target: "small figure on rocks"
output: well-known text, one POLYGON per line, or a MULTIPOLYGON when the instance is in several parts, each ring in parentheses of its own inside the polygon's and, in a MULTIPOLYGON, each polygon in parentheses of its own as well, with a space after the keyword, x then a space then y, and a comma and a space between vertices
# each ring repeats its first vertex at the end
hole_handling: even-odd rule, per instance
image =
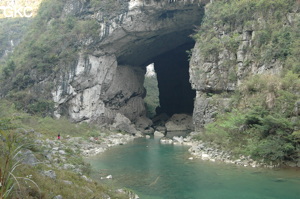
POLYGON ((60 132, 57 137, 58 140, 60 140, 60 132))

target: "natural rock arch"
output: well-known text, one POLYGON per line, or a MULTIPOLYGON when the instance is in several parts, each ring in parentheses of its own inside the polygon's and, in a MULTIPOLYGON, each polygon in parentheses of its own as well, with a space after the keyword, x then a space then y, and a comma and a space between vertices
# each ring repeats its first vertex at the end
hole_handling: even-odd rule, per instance
MULTIPOLYGON (((195 26, 200 25, 204 12, 203 1, 184 0, 176 1, 129 1, 128 10, 124 13, 108 21, 99 24, 101 30, 99 43, 90 45, 88 41, 84 48, 88 48, 90 53, 80 53, 77 66, 67 73, 63 73, 55 81, 56 86, 52 93, 56 108, 55 115, 59 117, 64 114, 69 116, 73 120, 77 122, 86 121, 101 124, 112 124, 117 113, 124 115, 134 123, 138 123, 141 118, 145 118, 146 112, 143 100, 145 93, 143 83, 146 66, 151 63, 155 63, 158 76, 161 103, 163 111, 170 114, 185 112, 192 113, 195 94, 191 89, 188 80, 188 57, 186 50, 193 48, 194 42, 190 35, 194 32, 195 26), (184 81, 180 82, 182 77, 184 81)), ((71 6, 72 0, 65 5, 65 13, 77 15, 85 8, 78 6, 71 6)), ((102 13, 90 13, 83 17, 97 17, 102 13)), ((86 12, 80 14, 85 15, 86 12)))

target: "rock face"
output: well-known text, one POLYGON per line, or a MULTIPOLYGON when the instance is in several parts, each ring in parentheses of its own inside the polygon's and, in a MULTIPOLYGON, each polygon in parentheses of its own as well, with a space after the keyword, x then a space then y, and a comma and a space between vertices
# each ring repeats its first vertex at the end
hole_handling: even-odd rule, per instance
POLYGON ((117 113, 115 119, 115 124, 114 122, 112 126, 114 127, 114 128, 122 130, 126 132, 134 135, 138 133, 137 131, 131 123, 131 122, 128 118, 123 115, 119 113, 117 113))
POLYGON ((20 152, 18 158, 23 164, 26 164, 32 166, 36 166, 34 165, 38 164, 38 160, 37 159, 31 150, 25 149, 27 150, 21 151, 20 152))
MULTIPOLYGON (((273 60, 269 63, 259 63, 251 62, 253 56, 250 49, 255 45, 255 36, 258 31, 263 29, 267 21, 254 17, 253 21, 257 21, 258 26, 239 26, 232 30, 236 35, 238 45, 236 49, 230 50, 223 48, 215 54, 206 55, 195 41, 190 36, 201 23, 205 12, 209 15, 207 7, 213 0, 137 0, 115 1, 104 0, 97 3, 87 0, 66 0, 63 4, 62 12, 57 14, 63 20, 69 17, 84 21, 92 21, 96 23, 95 34, 90 35, 82 33, 76 42, 79 50, 76 60, 70 67, 60 67, 48 77, 40 77, 32 90, 42 91, 51 90, 51 97, 55 104, 54 113, 55 117, 67 116, 75 122, 92 122, 101 125, 107 125, 134 134, 132 123, 141 131, 153 132, 152 123, 146 117, 146 111, 143 98, 147 95, 143 85, 146 66, 153 63, 157 74, 160 97, 160 106, 157 110, 157 114, 166 113, 168 117, 180 113, 193 114, 193 123, 196 130, 213 121, 218 112, 230 109, 229 97, 243 81, 247 76, 255 74, 279 74, 283 67, 279 60, 273 60), (194 46, 189 62, 187 52, 194 46)), ((213 27, 218 31, 219 39, 224 43, 229 33, 224 24, 213 27)), ((287 18, 287 24, 293 24, 293 12, 287 18)), ((168 130, 179 130, 180 124, 175 128, 173 124, 167 126, 168 130)), ((33 72, 28 72, 32 76, 38 76, 33 72)), ((299 113, 297 104, 294 111, 299 113)), ((53 23, 49 20, 49 26, 53 23)), ((191 128, 186 126, 185 130, 191 128)))
MULTIPOLYGON (((65 5, 62 17, 72 15, 87 19, 96 19, 99 24, 99 38, 91 38, 78 41, 83 49, 90 49, 87 54, 85 50, 78 54, 78 60, 76 65, 69 70, 65 71, 60 71, 54 81, 55 88, 52 91, 53 100, 55 103, 55 117, 66 115, 76 122, 86 121, 101 124, 112 124, 116 122, 115 117, 120 114, 127 118, 132 122, 137 124, 138 128, 145 129, 151 125, 151 122, 145 120, 146 112, 143 99, 145 96, 145 90, 143 86, 144 76, 146 71, 145 68, 148 64, 158 62, 164 65, 159 56, 183 45, 193 43, 193 40, 188 36, 193 32, 194 26, 200 24, 203 14, 203 5, 207 1, 194 0, 162 1, 149 1, 131 0, 120 3, 121 8, 119 12, 107 14, 99 9, 91 9, 89 3, 84 1, 80 2, 69 0, 65 5)), ((187 64, 187 83, 188 81, 188 62, 187 64)), ((192 111, 192 106, 189 106, 190 112, 192 111)))
POLYGON ((166 123, 165 125, 167 129, 167 131, 192 131, 193 129, 192 116, 184 114, 174 114, 166 123))
MULTIPOLYGON (((283 71, 283 66, 280 60, 275 58, 270 61, 256 61, 255 56, 252 50, 259 47, 259 36, 257 36, 260 32, 265 30, 268 23, 268 17, 259 17, 257 16, 247 25, 240 24, 230 28, 231 30, 228 29, 229 24, 214 25, 213 30, 211 31, 216 31, 216 37, 215 39, 221 43, 225 43, 231 35, 235 35, 236 48, 232 49, 227 48, 223 45, 218 46, 212 53, 204 52, 203 48, 201 49, 199 40, 195 45, 190 62, 190 81, 194 90, 196 90, 196 95, 193 114, 193 120, 196 129, 201 129, 204 125, 213 121, 218 112, 223 112, 230 108, 229 100, 231 93, 237 89, 237 86, 241 85, 246 78, 258 74, 263 74, 278 75, 283 71)), ((295 22, 291 17, 287 17, 283 22, 292 26, 295 22)), ((267 104, 270 108, 273 105, 272 96, 267 96, 267 104)), ((288 16, 292 16, 296 18, 295 16, 299 16, 299 9, 295 7, 295 13, 289 13, 288 16)), ((207 5, 205 14, 209 15, 209 5, 207 5)), ((295 112, 297 112, 298 108, 295 108, 295 112)), ((267 13, 271 15, 273 13, 267 13)))

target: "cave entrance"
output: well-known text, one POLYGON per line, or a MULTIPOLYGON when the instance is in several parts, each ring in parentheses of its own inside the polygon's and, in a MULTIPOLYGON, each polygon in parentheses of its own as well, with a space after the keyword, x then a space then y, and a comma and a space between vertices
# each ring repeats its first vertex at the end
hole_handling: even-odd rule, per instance
POLYGON ((147 116, 150 118, 160 114, 165 113, 170 117, 174 114, 178 114, 182 113, 191 115, 193 113, 194 105, 194 99, 197 93, 191 87, 189 80, 189 54, 186 52, 193 48, 194 43, 189 43, 178 47, 174 49, 156 57, 153 61, 155 63, 150 64, 146 67, 146 71, 145 77, 144 86, 147 92, 145 99, 144 99, 147 111, 147 116))
POLYGON ((191 87, 189 80, 189 54, 186 52, 193 48, 194 44, 195 43, 191 42, 180 46, 155 58, 154 61, 154 66, 157 76, 158 85, 159 93, 159 97, 160 107, 156 109, 156 114, 166 113, 169 117, 177 113, 193 114, 194 100, 196 93, 191 87))

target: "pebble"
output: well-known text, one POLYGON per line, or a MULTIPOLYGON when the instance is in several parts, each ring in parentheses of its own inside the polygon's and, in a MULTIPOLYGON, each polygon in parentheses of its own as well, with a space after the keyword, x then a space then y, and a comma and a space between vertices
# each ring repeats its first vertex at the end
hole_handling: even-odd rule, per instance
POLYGON ((112 175, 108 175, 107 177, 106 175, 106 179, 112 179, 112 175))

